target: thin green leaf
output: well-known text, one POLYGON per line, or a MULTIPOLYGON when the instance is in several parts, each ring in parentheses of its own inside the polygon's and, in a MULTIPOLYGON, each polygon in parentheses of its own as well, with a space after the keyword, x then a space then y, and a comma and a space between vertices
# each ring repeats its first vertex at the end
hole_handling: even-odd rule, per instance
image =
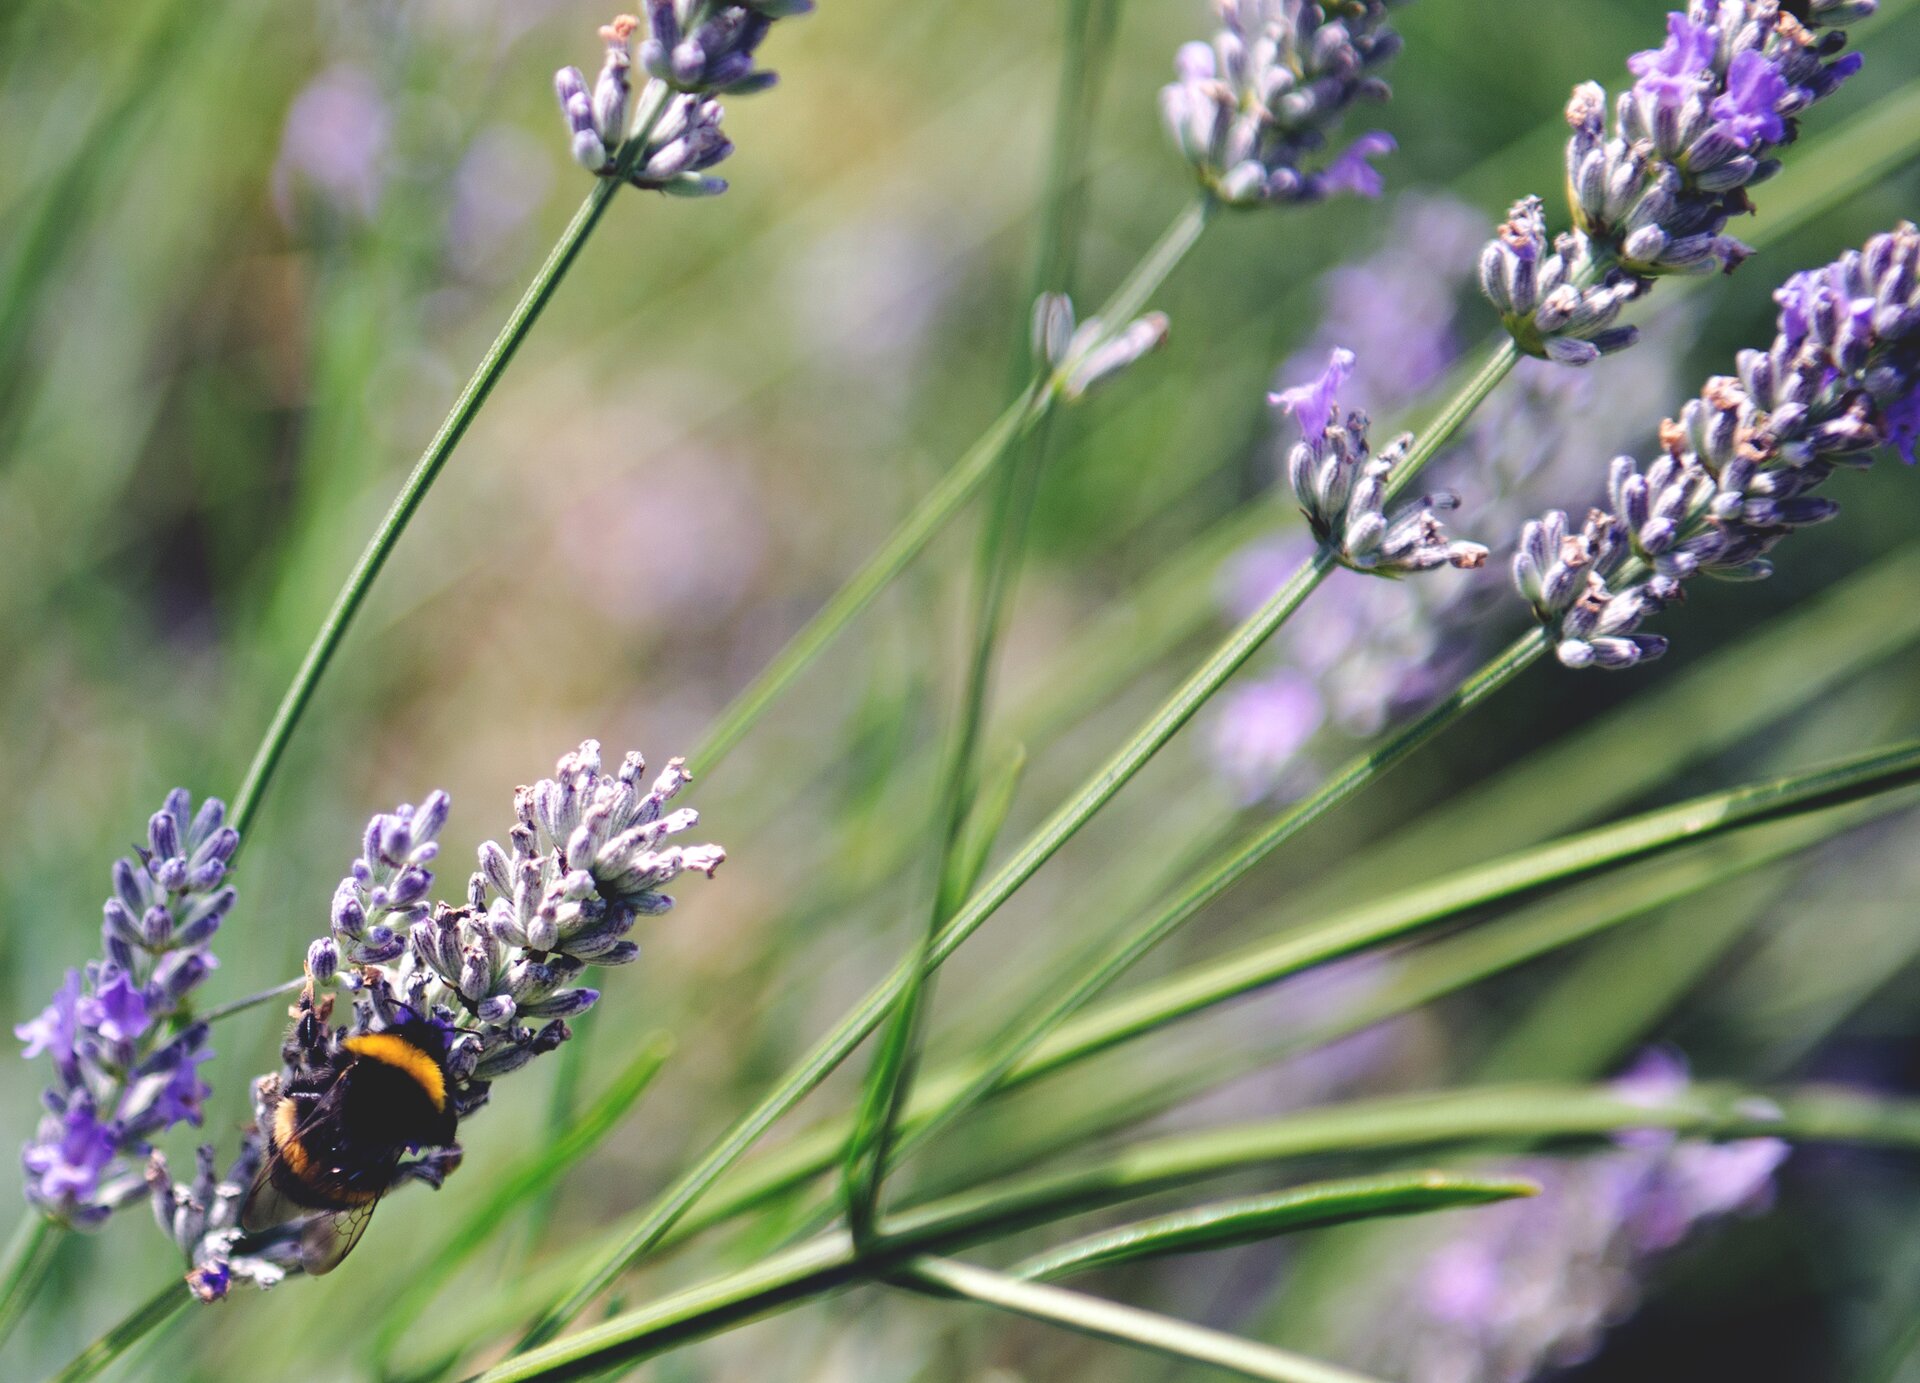
POLYGON ((1713 794, 1508 856, 1172 976, 1061 1028, 1015 1070, 1015 1079, 1030 1079, 1275 980, 1501 900, 1651 856, 1730 831, 1888 793, 1920 780, 1920 743, 1881 750, 1817 770, 1713 794))
POLYGON ((1308 1156, 1386 1153, 1454 1144, 1600 1139, 1626 1128, 1656 1128, 1717 1139, 1760 1135, 1920 1150, 1920 1101, 1888 1100, 1824 1090, 1788 1091, 1765 1099, 1737 1086, 1699 1085, 1657 1105, 1626 1097, 1603 1087, 1533 1085, 1460 1090, 1338 1105, 1268 1121, 1157 1140, 1069 1171, 1026 1175, 908 1210, 886 1222, 883 1237, 863 1255, 841 1231, 765 1257, 747 1268, 683 1290, 499 1364, 478 1376, 478 1383, 544 1383, 583 1378, 651 1356, 736 1324, 893 1272, 916 1255, 948 1252, 1090 1210, 1209 1179, 1308 1156))
POLYGON ((1538 1194, 1538 1185, 1522 1179, 1473 1177, 1440 1171, 1424 1171, 1312 1183, 1269 1194, 1211 1203, 1129 1223, 1061 1245, 1025 1260, 1009 1270, 1020 1279, 1045 1279, 1147 1259, 1261 1242, 1278 1235, 1364 1219, 1421 1214, 1538 1194))
POLYGON ((1181 1360, 1275 1383, 1375 1383, 1366 1376, 1233 1335, 1082 1293, 1027 1281, 952 1260, 922 1256, 901 1269, 904 1283, 941 1295, 967 1299, 1098 1338, 1141 1348, 1181 1360))
POLYGON ((60 1228, 35 1208, 28 1206, 8 1243, 0 1270, 0 1343, 9 1336, 42 1284, 47 1270, 63 1236, 60 1228))
POLYGON ((97 1376, 147 1336, 170 1320, 194 1299, 183 1281, 176 1278, 83 1350, 50 1379, 48 1383, 79 1383, 97 1376))

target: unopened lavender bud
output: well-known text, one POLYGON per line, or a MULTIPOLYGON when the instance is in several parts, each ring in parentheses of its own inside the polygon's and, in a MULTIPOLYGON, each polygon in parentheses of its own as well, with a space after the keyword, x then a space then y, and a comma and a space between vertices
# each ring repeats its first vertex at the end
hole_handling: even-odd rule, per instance
POLYGON ((599 991, 587 988, 562 989, 545 998, 521 1006, 520 1011, 526 1017, 543 1017, 560 1018, 576 1016, 584 1012, 599 1000, 599 991))
POLYGON ((164 810, 150 817, 148 837, 153 854, 160 859, 166 859, 184 854, 177 820, 171 811, 164 810))
POLYGON ((1166 342, 1170 322, 1164 314, 1155 312, 1144 315, 1075 362, 1063 385, 1063 395, 1069 401, 1076 401, 1166 342))
POLYGON ((174 920, 170 911, 164 906, 156 905, 143 914, 140 923, 140 944, 150 951, 158 951, 167 947, 172 939, 174 931, 174 920))
POLYGON ((305 971, 317 984, 329 983, 337 972, 339 964, 339 952, 337 944, 331 937, 322 937, 310 944, 306 954, 305 971))
POLYGON ((212 967, 204 953, 199 951, 177 950, 164 957, 155 968, 152 982, 171 1006, 177 1006, 184 997, 207 977, 212 967))
POLYGON ((507 995, 493 995, 479 1002, 475 1008, 475 1015, 481 1022, 494 1025, 504 1025, 512 1022, 519 1011, 514 999, 507 995))

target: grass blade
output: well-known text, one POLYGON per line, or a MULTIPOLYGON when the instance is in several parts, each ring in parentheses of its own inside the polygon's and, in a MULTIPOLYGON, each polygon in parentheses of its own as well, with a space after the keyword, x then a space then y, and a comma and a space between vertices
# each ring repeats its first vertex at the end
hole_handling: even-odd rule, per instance
POLYGON ((1538 1194, 1539 1186, 1523 1179, 1472 1177, 1437 1170, 1313 1183, 1265 1195, 1211 1203, 1139 1221, 1087 1236, 1025 1260, 1010 1270, 1012 1276, 1026 1280, 1045 1279, 1148 1259, 1260 1242, 1277 1235, 1364 1219, 1420 1214, 1538 1194))
POLYGON ((1538 847, 1462 872, 1161 981, 1062 1028, 1017 1069, 1021 1079, 1030 1079, 1280 978, 1504 899, 1649 857, 1729 831, 1869 798, 1920 782, 1920 743, 1910 743, 1804 773, 1717 793, 1538 847))
POLYGON ((86 1347, 50 1379, 48 1383, 79 1383, 97 1376, 147 1336, 170 1320, 194 1299, 182 1280, 175 1278, 106 1333, 86 1347))
POLYGON ((939 1295, 967 1299, 1105 1340, 1126 1344, 1185 1361, 1276 1383, 1376 1383, 1367 1376, 1226 1333, 1066 1289, 1026 1281, 948 1259, 922 1257, 903 1268, 904 1284, 939 1295))

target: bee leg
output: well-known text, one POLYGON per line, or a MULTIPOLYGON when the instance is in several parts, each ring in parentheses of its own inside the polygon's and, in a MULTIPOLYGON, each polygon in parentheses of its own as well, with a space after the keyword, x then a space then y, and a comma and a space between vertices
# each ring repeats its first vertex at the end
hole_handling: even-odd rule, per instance
POLYGON ((448 1176, 459 1167, 463 1159, 463 1150, 457 1144, 432 1150, 413 1161, 403 1163, 397 1167, 393 1181, 395 1187, 408 1180, 419 1181, 437 1190, 448 1176))

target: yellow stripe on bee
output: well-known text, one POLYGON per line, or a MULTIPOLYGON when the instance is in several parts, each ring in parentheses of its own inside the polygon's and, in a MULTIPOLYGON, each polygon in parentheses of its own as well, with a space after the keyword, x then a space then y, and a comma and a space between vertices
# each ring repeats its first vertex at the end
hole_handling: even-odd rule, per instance
POLYGON ((446 1094, 444 1073, 436 1061, 421 1048, 401 1037, 390 1033, 374 1033, 346 1038, 344 1046, 357 1056, 387 1064, 404 1072, 423 1088, 436 1111, 445 1111, 446 1094))
POLYGON ((294 1100, 283 1097, 274 1109, 274 1144, 289 1169, 297 1179, 306 1181, 310 1160, 306 1150, 297 1137, 298 1112, 294 1100))

